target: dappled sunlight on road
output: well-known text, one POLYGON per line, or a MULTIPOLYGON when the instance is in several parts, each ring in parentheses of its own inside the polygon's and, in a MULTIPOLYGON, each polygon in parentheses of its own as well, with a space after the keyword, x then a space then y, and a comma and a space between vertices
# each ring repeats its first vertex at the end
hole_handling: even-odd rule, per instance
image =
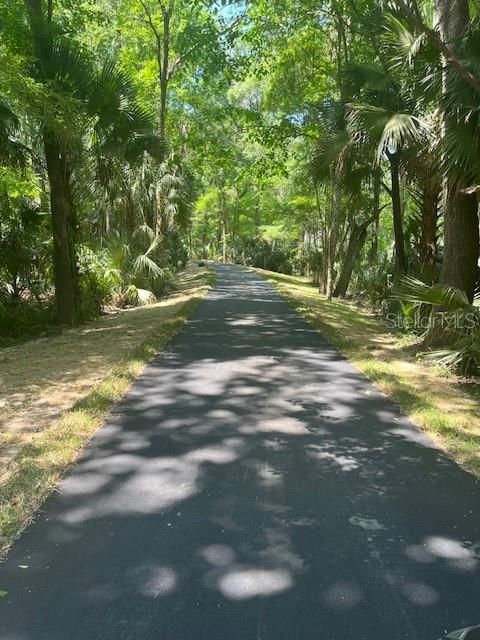
POLYGON ((218 444, 191 451, 180 457, 172 458, 165 457, 145 460, 140 456, 128 454, 120 454, 86 462, 84 466, 88 480, 84 484, 84 475, 68 477, 61 488, 64 495, 79 495, 86 489, 91 496, 87 506, 71 508, 62 515, 61 520, 66 523, 85 522, 89 519, 116 514, 137 513, 153 513, 182 501, 198 492, 201 479, 201 465, 207 463, 220 465, 231 463, 238 458, 237 450, 241 447, 242 439, 233 438, 218 444), (124 477, 129 476, 114 490, 109 491, 107 497, 99 490, 116 476, 124 477), (93 489, 91 470, 98 470, 94 476, 93 489))
POLYGON ((221 592, 226 598, 234 600, 243 600, 256 597, 268 597, 282 592, 288 589, 293 585, 293 581, 289 573, 285 570, 275 569, 238 568, 230 571, 218 581, 218 585, 221 592))
POLYGON ((476 624, 480 613, 478 605, 480 536, 478 510, 480 491, 471 478, 448 459, 347 362, 273 293, 268 285, 225 266, 220 281, 168 353, 156 359, 115 410, 36 525, 27 532, 4 568, 14 600, 27 585, 34 585, 36 606, 28 605, 7 639, 38 640, 32 629, 43 629, 37 611, 49 611, 49 640, 65 640, 63 603, 68 598, 68 620, 77 630, 73 640, 91 636, 85 607, 104 620, 95 637, 111 639, 214 640, 222 638, 274 640, 434 640, 446 629, 476 624), (124 635, 127 621, 137 620, 134 632, 124 635), (28 563, 28 577, 17 568, 28 563))
POLYGON ((201 286, 206 284, 205 271, 193 265, 175 277, 177 290, 153 305, 121 311, 104 316, 88 324, 64 331, 58 335, 50 335, 0 350, 0 477, 12 472, 16 468, 13 459, 23 446, 33 442, 46 429, 56 422, 62 414, 87 395, 109 374, 114 366, 153 336, 158 334, 162 325, 176 316, 188 300, 206 290, 201 286))
POLYGON ((405 551, 406 555, 417 562, 431 564, 439 561, 443 561, 447 563, 451 569, 456 569, 461 572, 465 571, 473 573, 478 570, 480 562, 480 551, 478 543, 474 548, 471 542, 437 536, 427 536, 420 545, 412 545, 407 547, 405 551))

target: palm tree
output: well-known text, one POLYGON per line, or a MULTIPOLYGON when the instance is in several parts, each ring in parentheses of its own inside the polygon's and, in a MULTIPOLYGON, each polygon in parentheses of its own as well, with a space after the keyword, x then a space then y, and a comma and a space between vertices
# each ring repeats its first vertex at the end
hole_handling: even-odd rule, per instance
POLYGON ((132 237, 127 237, 118 232, 113 232, 101 241, 101 251, 105 258, 105 272, 111 280, 117 299, 121 302, 136 306, 140 306, 156 302, 156 294, 161 292, 169 275, 168 269, 163 269, 158 262, 160 239, 147 224, 139 226, 132 237))
POLYGON ((384 158, 388 161, 391 180, 390 188, 386 187, 391 198, 394 229, 395 251, 395 269, 397 278, 407 271, 401 188, 401 173, 405 152, 413 147, 422 148, 429 139, 429 129, 425 120, 420 117, 415 97, 400 84, 387 69, 363 64, 354 64, 346 69, 351 95, 356 96, 358 101, 352 101, 347 106, 347 122, 352 136, 358 140, 369 144, 374 149, 373 160, 378 167, 384 158))
POLYGON ((315 187, 321 184, 330 186, 330 204, 328 213, 325 217, 324 269, 324 291, 329 299, 332 298, 335 286, 335 266, 339 233, 342 222, 341 187, 354 164, 352 157, 355 151, 355 142, 351 137, 345 126, 344 111, 344 105, 338 102, 324 104, 320 111, 323 122, 323 129, 316 144, 310 166, 310 171, 315 187))
MULTIPOLYGON (((447 178, 445 196, 444 258, 441 276, 442 282, 465 291, 469 300, 472 301, 478 276, 479 242, 479 228, 477 195, 475 186, 478 182, 478 160, 480 123, 478 117, 479 94, 450 69, 446 68, 444 72, 444 161, 444 167, 447 178), (465 149, 459 143, 462 137, 468 145, 465 149), (451 157, 457 160, 457 167, 452 165, 451 157), (459 163, 462 171, 457 171, 459 163)), ((435 0, 439 18, 439 28, 442 39, 452 51, 459 53, 462 47, 461 40, 466 34, 470 23, 469 4, 467 0, 457 0, 453 3, 442 0, 435 0)), ((462 53, 466 53, 478 76, 476 48, 472 37, 462 53)))
POLYGON ((21 143, 18 137, 19 129, 19 121, 17 116, 13 111, 8 103, 0 99, 0 160, 7 165, 20 167, 24 166, 27 159, 31 152, 25 145, 21 143))
POLYGON ((374 196, 377 192, 375 187, 380 177, 379 170, 370 164, 365 140, 360 140, 358 136, 353 136, 346 125, 344 116, 345 110, 341 104, 329 106, 326 112, 328 117, 327 121, 330 125, 317 142, 311 164, 311 174, 316 185, 320 183, 331 183, 330 225, 326 247, 326 265, 327 269, 326 292, 328 298, 345 296, 351 279, 354 267, 366 241, 368 228, 378 217, 380 212, 379 199, 374 196), (338 245, 339 232, 342 225, 341 193, 356 205, 355 215, 349 217, 349 238, 346 251, 338 279, 335 283, 335 264, 340 253, 338 245), (362 193, 362 186, 371 180, 374 185, 373 210, 366 214, 366 207, 357 205, 365 200, 362 193))
POLYGON ((440 206, 442 187, 442 178, 435 148, 435 144, 428 144, 421 150, 414 148, 411 153, 407 152, 404 161, 404 165, 409 184, 408 191, 418 211, 415 228, 416 237, 420 228, 420 235, 417 243, 420 275, 428 280, 432 281, 437 279, 436 266, 438 255, 438 241, 440 222, 440 206))
MULTIPOLYGON (((160 163, 168 153, 168 142, 153 131, 153 114, 139 106, 134 85, 128 75, 112 61, 107 61, 100 72, 94 79, 93 89, 90 93, 86 107, 91 122, 89 143, 85 149, 87 184, 105 204, 104 230, 108 235, 112 224, 111 216, 113 211, 119 213, 118 209, 122 209, 125 225, 129 234, 133 235, 138 225, 146 221, 153 226, 152 220, 139 219, 137 211, 146 208, 149 204, 138 202, 139 183, 148 172, 151 166, 160 163), (93 182, 88 178, 93 175, 93 182)), ((149 193, 146 198, 152 200, 149 193)))
POLYGON ((76 252, 77 209, 74 194, 76 167, 82 152, 83 135, 88 128, 93 126, 95 142, 94 148, 97 157, 113 155, 117 152, 124 154, 129 150, 137 152, 139 147, 152 148, 156 145, 151 135, 153 128, 153 118, 136 105, 132 85, 113 63, 107 63, 99 75, 80 50, 64 38, 56 35, 51 12, 42 0, 25 0, 30 22, 30 29, 34 53, 36 58, 35 79, 55 92, 59 105, 66 104, 66 111, 62 114, 61 110, 53 116, 46 114, 41 125, 43 144, 50 190, 50 200, 54 253, 54 274, 57 308, 57 323, 71 325, 77 321, 79 310, 79 295, 76 252), (72 121, 76 121, 79 130, 72 133, 72 121))
MULTIPOLYGON (((479 172, 479 129, 478 110, 480 95, 480 76, 478 64, 478 31, 472 19, 477 11, 467 0, 435 0, 437 24, 429 27, 417 1, 394 0, 400 16, 406 17, 413 34, 406 38, 418 43, 413 52, 414 57, 428 48, 436 51, 435 63, 442 76, 442 81, 438 91, 443 118, 441 142, 442 160, 441 168, 445 178, 444 203, 444 250, 441 280, 445 284, 465 291, 469 300, 473 300, 476 282, 478 278, 479 234, 477 191, 479 172)), ((427 90, 435 74, 428 69, 422 84, 427 90)), ((403 33, 408 32, 403 24, 403 33)))

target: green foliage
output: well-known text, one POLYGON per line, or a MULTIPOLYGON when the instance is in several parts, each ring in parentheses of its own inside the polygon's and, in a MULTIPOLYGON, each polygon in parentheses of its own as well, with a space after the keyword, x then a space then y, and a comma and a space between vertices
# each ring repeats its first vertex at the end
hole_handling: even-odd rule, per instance
POLYGON ((157 300, 156 296, 150 291, 143 289, 139 288, 132 284, 129 284, 123 292, 123 299, 126 304, 132 306, 145 306, 150 304, 154 304, 157 300))
POLYGON ((159 259, 161 255, 160 248, 160 241, 149 226, 145 225, 139 228, 131 239, 124 237, 119 234, 113 234, 104 240, 101 250, 87 252, 91 260, 85 271, 95 280, 97 290, 103 290, 103 303, 113 301, 119 304, 135 304, 136 299, 142 305, 152 301, 164 292, 172 276, 172 270, 166 266, 160 266, 159 259), (150 295, 144 294, 133 294, 137 291, 148 291, 150 295))
POLYGON ((38 302, 33 300, 6 300, 0 296, 0 326, 2 331, 0 338, 0 347, 9 346, 21 341, 37 337, 47 331, 49 327, 53 322, 55 313, 54 308, 51 304, 38 302))
POLYGON ((293 270, 293 258, 295 250, 295 244, 275 241, 271 241, 261 238, 246 238, 235 247, 235 253, 234 260, 246 265, 256 267, 287 274, 291 274, 293 270))
POLYGON ((386 316, 389 312, 397 310, 398 305, 392 305, 391 301, 392 281, 390 274, 393 271, 389 260, 385 255, 379 258, 377 264, 366 265, 356 274, 352 284, 352 292, 353 296, 367 306, 371 307, 375 312, 382 316, 386 316))
POLYGON ((423 282, 413 277, 406 276, 402 279, 402 283, 396 290, 392 296, 405 302, 427 304, 433 306, 440 306, 446 311, 450 311, 454 312, 461 311, 470 311, 472 307, 467 298, 464 292, 448 286, 442 285, 437 285, 429 286, 423 282))
MULTIPOLYGON (((362 0, 282 0, 222 3, 167 2, 128 0, 73 3, 63 0, 38 5, 34 20, 22 1, 0 2, 0 80, 3 88, 0 102, 0 284, 4 299, 51 307, 54 294, 59 304, 59 264, 70 275, 77 321, 99 314, 105 305, 143 303, 164 293, 172 273, 192 256, 225 260, 310 276, 321 290, 333 295, 338 282, 346 281, 348 293, 384 314, 392 310, 410 319, 416 302, 390 298, 392 282, 400 268, 435 284, 442 272, 444 249, 441 192, 444 176, 470 193, 476 193, 479 175, 478 91, 456 69, 444 70, 438 45, 425 29, 398 10, 399 4, 362 0), (50 195, 59 191, 66 241, 60 238, 50 195), (53 143, 63 166, 56 176, 47 160, 47 147, 53 143)), ((455 44, 461 66, 478 76, 478 13, 471 8, 472 18, 461 41, 455 44)), ((425 25, 435 26, 428 3, 420 3, 425 25)))
POLYGON ((393 296, 398 299, 411 304, 417 308, 427 305, 431 311, 429 324, 425 332, 430 343, 438 342, 440 337, 442 344, 449 344, 448 348, 432 349, 423 355, 430 361, 462 374, 480 374, 480 307, 470 304, 464 292, 445 285, 437 285, 429 286, 413 277, 405 277, 393 296))
POLYGON ((78 262, 79 279, 81 290, 80 298, 82 303, 81 310, 81 319, 85 320, 93 318, 101 314, 104 305, 112 302, 115 296, 116 289, 120 283, 120 274, 112 269, 105 252, 96 252, 86 246, 80 247, 78 262))

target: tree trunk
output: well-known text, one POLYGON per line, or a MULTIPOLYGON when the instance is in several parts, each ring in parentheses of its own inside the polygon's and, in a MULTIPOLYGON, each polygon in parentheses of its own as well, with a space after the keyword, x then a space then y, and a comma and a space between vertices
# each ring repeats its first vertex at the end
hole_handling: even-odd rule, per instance
POLYGON ((227 260, 227 217, 225 192, 222 188, 221 195, 221 226, 222 248, 222 260, 224 264, 227 260))
POLYGON ((366 241, 368 224, 358 225, 355 222, 350 236, 346 254, 339 278, 333 294, 334 297, 342 298, 346 296, 355 265, 362 249, 366 241))
MULTIPOLYGON (((464 291, 472 302, 478 271, 479 245, 478 206, 476 194, 466 194, 462 191, 470 185, 463 181, 454 180, 447 175, 444 185, 444 249, 441 282, 464 291)), ((451 51, 456 52, 458 40, 463 36, 468 27, 470 18, 468 0, 435 0, 438 16, 441 39, 451 51)), ((449 92, 452 71, 444 65, 443 92, 449 92)), ((455 124, 446 114, 443 121, 444 136, 448 135, 449 128, 455 124)))
POLYGON ((423 187, 422 200, 422 208, 420 256, 423 271, 428 272, 435 264, 437 253, 437 236, 438 218, 439 190, 436 185, 427 182, 423 187))
POLYGON ((378 250, 380 226, 380 203, 381 181, 381 174, 380 169, 376 169, 373 178, 373 210, 374 226, 372 234, 371 252, 370 253, 372 261, 376 261, 378 254, 378 250))
POLYGON ((204 216, 204 220, 202 230, 202 250, 201 257, 205 258, 209 257, 209 245, 208 241, 209 233, 208 235, 209 227, 207 213, 205 210, 204 216))
POLYGON ((167 106, 167 98, 169 78, 170 36, 170 31, 171 9, 169 8, 163 10, 163 29, 162 40, 163 40, 161 53, 159 53, 159 70, 160 100, 159 127, 161 136, 165 138, 166 132, 167 106))
POLYGON ((335 285, 335 261, 340 223, 340 195, 338 182, 335 175, 332 172, 332 186, 331 209, 331 222, 330 231, 328 239, 327 279, 326 290, 326 295, 329 300, 332 298, 335 285))
MULTIPOLYGON (((130 238, 134 235, 136 228, 136 215, 135 204, 130 190, 127 186, 125 201, 125 221, 128 234, 130 238)), ((155 205, 156 209, 155 212, 154 231, 156 236, 160 236, 161 232, 162 218, 160 210, 160 204, 157 197, 155 197, 155 205)))
POLYGON ((57 323, 67 325, 74 325, 77 319, 77 275, 74 236, 74 231, 71 226, 73 214, 69 197, 69 186, 65 160, 53 133, 45 130, 44 137, 44 143, 46 162, 50 188, 50 201, 54 254, 54 276, 57 311, 57 323))
MULTIPOLYGON (((65 154, 54 131, 44 124, 43 139, 50 193, 50 204, 52 225, 54 268, 54 276, 57 311, 57 320, 59 324, 73 325, 77 319, 78 284, 75 249, 76 218, 70 186, 70 174, 65 154)), ((48 2, 46 17, 44 13, 44 6, 41 0, 24 0, 29 17, 33 47, 37 58, 40 75, 47 85, 51 79, 50 74, 44 74, 50 60, 52 45, 50 26, 52 5, 48 2)))
POLYGON ((479 242, 478 204, 476 195, 466 195, 450 184, 447 188, 445 211, 443 264, 441 274, 442 283, 465 291, 470 301, 473 301, 478 272, 479 242))
POLYGON ((387 153, 390 162, 391 176, 391 195, 394 230, 395 254, 395 274, 397 279, 406 273, 406 264, 405 247, 403 226, 402 203, 400 185, 400 159, 398 153, 387 153))
POLYGON ((321 257, 321 263, 316 265, 314 283, 319 289, 321 293, 325 294, 326 290, 325 255, 326 255, 326 226, 324 223, 324 217, 320 201, 320 197, 317 184, 315 183, 314 187, 315 193, 316 210, 317 218, 316 229, 315 250, 320 251, 321 257))

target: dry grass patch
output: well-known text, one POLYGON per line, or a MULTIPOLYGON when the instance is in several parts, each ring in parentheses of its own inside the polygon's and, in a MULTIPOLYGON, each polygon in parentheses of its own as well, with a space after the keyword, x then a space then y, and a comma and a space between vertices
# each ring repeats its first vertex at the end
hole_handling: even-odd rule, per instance
POLYGON ((313 326, 347 357, 407 414, 413 422, 426 431, 438 444, 461 464, 480 478, 480 385, 476 382, 467 382, 445 374, 434 367, 416 359, 415 350, 404 338, 391 332, 376 318, 348 303, 336 300, 329 302, 307 279, 283 275, 257 269, 258 273, 270 281, 313 326))
POLYGON ((176 277, 174 294, 152 306, 124 311, 54 337, 40 339, 0 350, 2 419, 0 430, 0 556, 5 553, 12 541, 20 533, 86 443, 102 424, 112 406, 121 398, 149 360, 180 330, 214 279, 214 273, 205 268, 190 267, 176 277))

